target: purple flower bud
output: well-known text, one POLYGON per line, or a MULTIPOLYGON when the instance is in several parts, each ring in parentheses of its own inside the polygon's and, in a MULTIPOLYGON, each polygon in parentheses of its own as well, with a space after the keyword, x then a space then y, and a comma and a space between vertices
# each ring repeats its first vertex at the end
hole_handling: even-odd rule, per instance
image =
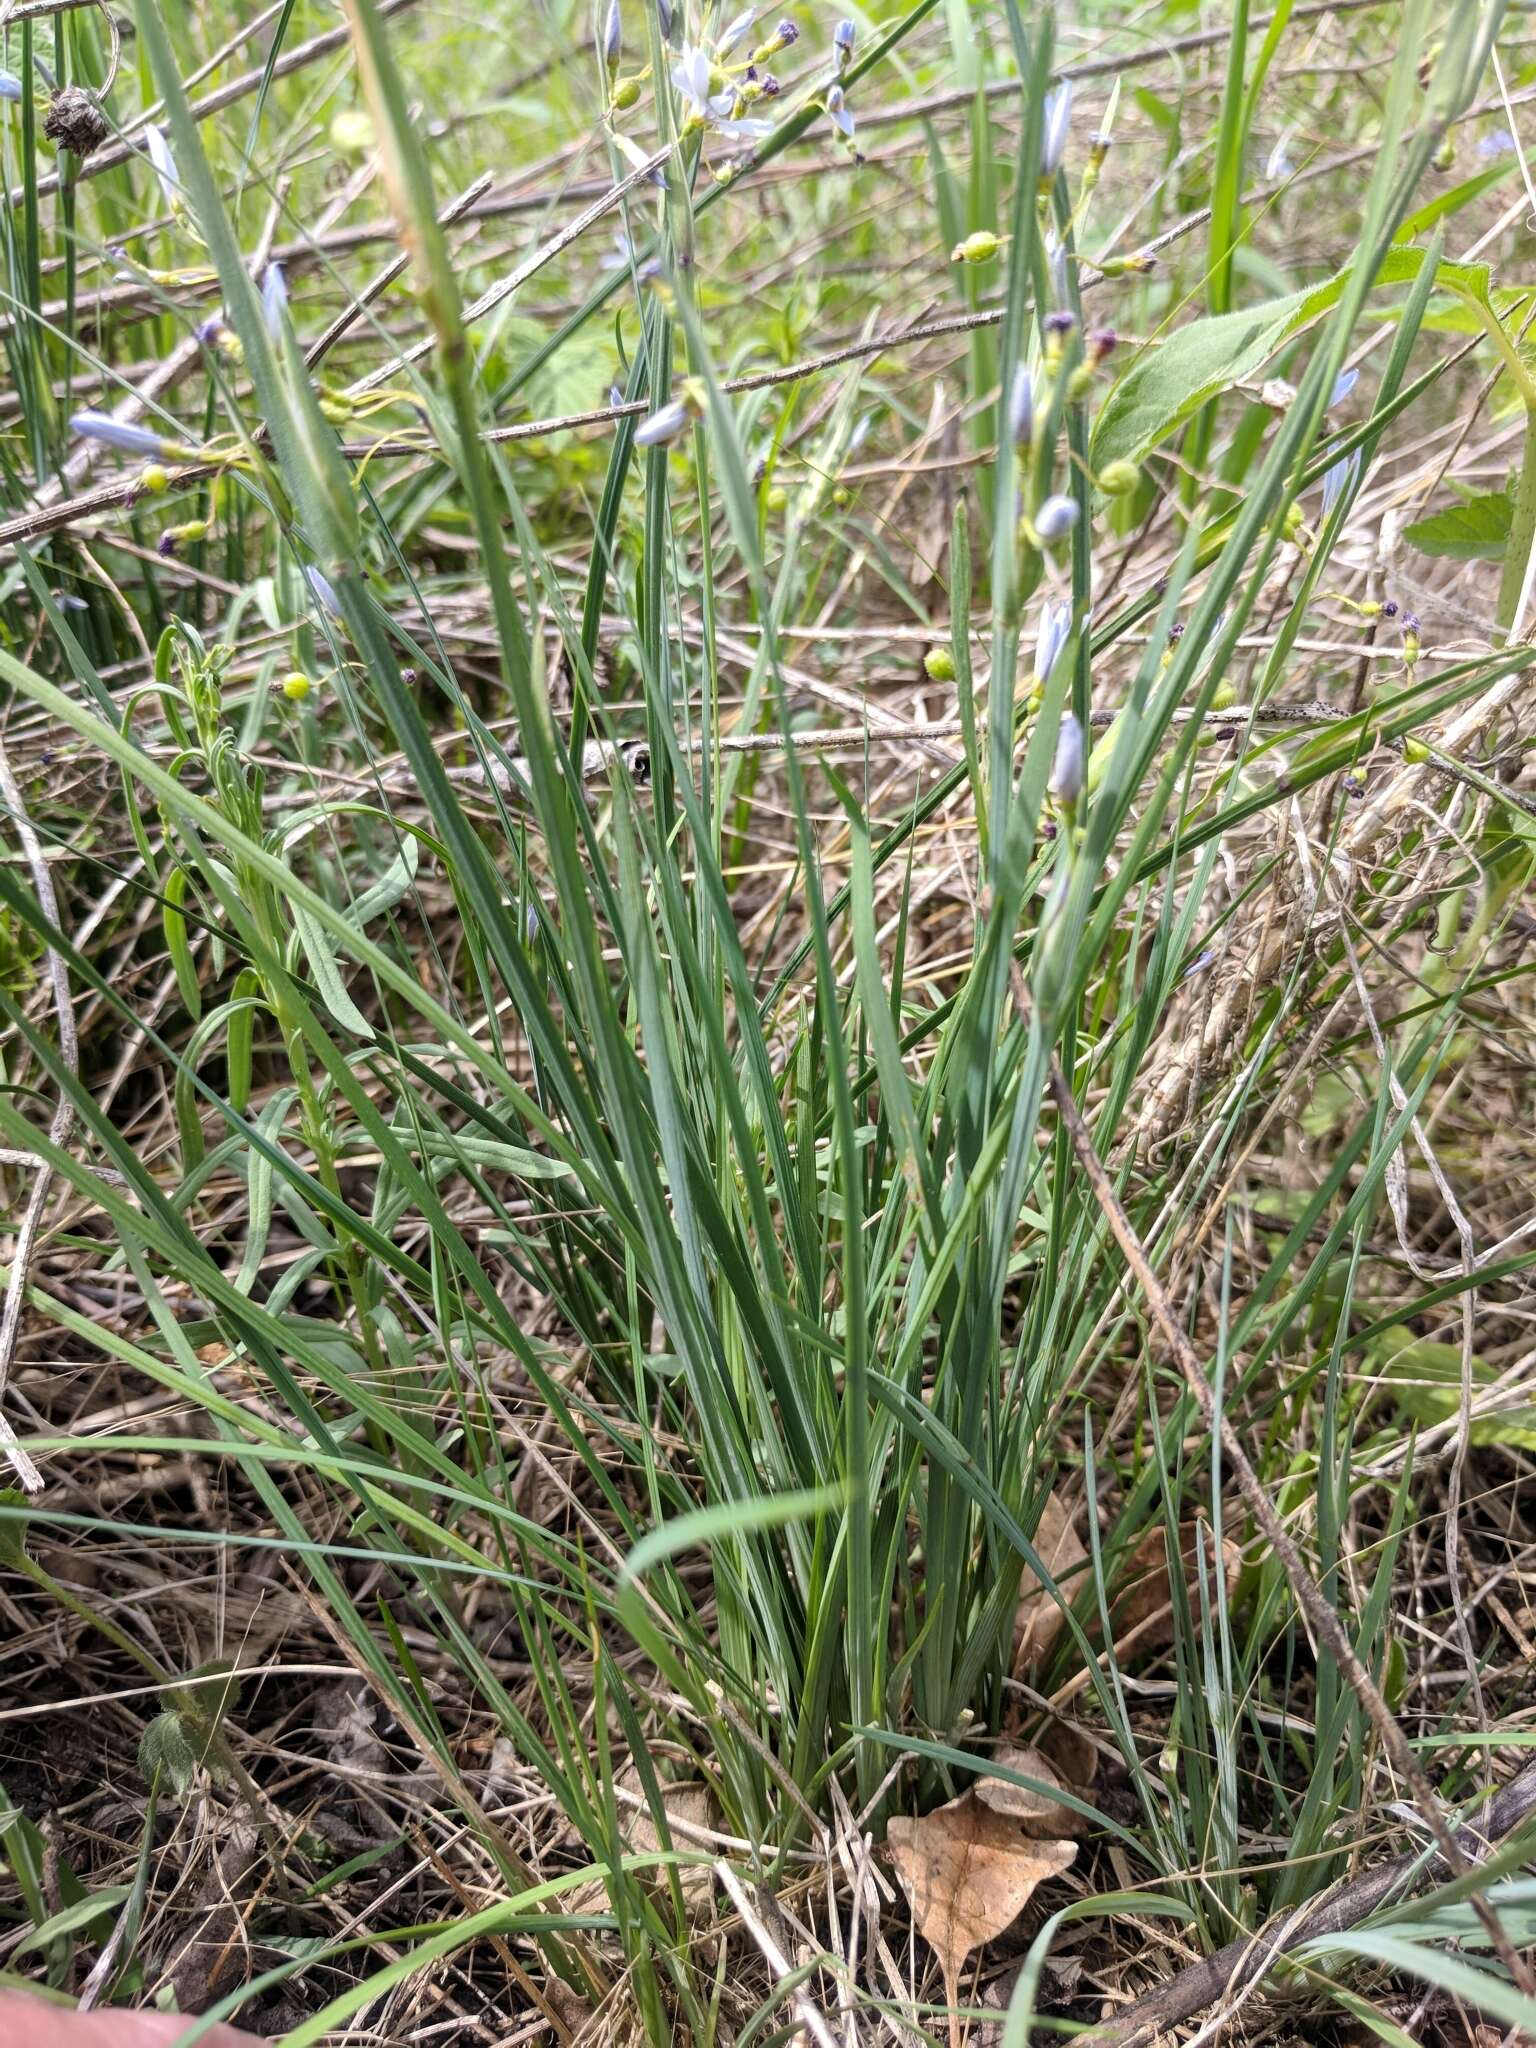
POLYGON ((671 442, 683 434, 691 424, 693 416, 687 404, 681 400, 674 400, 650 415, 635 431, 635 444, 644 447, 660 446, 671 442))
POLYGON ((324 611, 334 618, 340 619, 342 615, 340 604, 334 586, 318 567, 307 564, 304 573, 312 593, 324 611))
POLYGON ((1088 337, 1088 350, 1091 361, 1096 364, 1103 361, 1116 347, 1118 338, 1115 330, 1108 328, 1099 328, 1091 331, 1088 337))
POLYGON ((1048 682, 1064 646, 1070 636, 1072 624, 1072 607, 1067 601, 1047 601, 1042 611, 1038 626, 1034 674, 1035 683, 1042 686, 1048 682))
POLYGON ((0 71, 0 101, 20 102, 23 94, 23 89, 20 80, 8 72, 0 71))
POLYGON ((610 0, 605 16, 599 48, 602 59, 610 73, 617 67, 622 47, 622 19, 619 0, 610 0))
POLYGON ((538 906, 532 902, 528 902, 525 912, 525 932, 526 942, 531 946, 536 942, 539 932, 540 920, 538 906))
POLYGON ((87 410, 72 415, 69 424, 74 433, 130 455, 161 457, 172 451, 164 437, 146 428, 118 420, 101 411, 87 410))
POLYGON ((1420 630, 1420 622, 1416 614, 1408 613, 1403 616, 1401 630, 1405 636, 1417 635, 1420 630))
POLYGON ((827 112, 834 125, 843 136, 851 142, 855 133, 854 117, 846 105, 844 91, 840 85, 834 84, 828 90, 826 96, 827 112))
POLYGON ((1070 80, 1065 80, 1056 89, 1046 95, 1044 106, 1044 134, 1042 148, 1041 176, 1046 178, 1053 177, 1061 164, 1071 120, 1073 89, 1070 80))
POLYGON ((1068 308, 1059 308, 1047 314, 1043 324, 1046 333, 1058 336, 1064 336, 1071 333, 1076 325, 1075 315, 1068 308))
POLYGON ((782 83, 776 75, 770 72, 763 72, 759 80, 760 91, 763 97, 771 99, 778 97, 782 91, 782 83))
POLYGON ((173 529, 166 529, 158 538, 156 545, 157 554, 163 558, 169 559, 177 556, 179 544, 178 537, 173 529))
POLYGON ((1080 509, 1075 499, 1063 494, 1053 494, 1046 499, 1039 508, 1033 521, 1036 533, 1042 542, 1049 545, 1067 538, 1079 521, 1080 509))
POLYGON ((200 323, 194 330, 194 337, 202 346, 216 346, 227 331, 225 323, 221 315, 214 315, 200 323))
POLYGON ((1191 977, 1209 968, 1215 961, 1216 953, 1214 948, 1207 948, 1194 958, 1185 969, 1181 979, 1191 977))
POLYGON ((846 18, 838 20, 833 32, 834 59, 837 72, 840 76, 847 68, 851 60, 856 38, 856 25, 852 20, 846 18))
POLYGON ((791 46, 798 40, 800 33, 799 27, 793 20, 786 18, 778 23, 774 32, 776 41, 781 49, 791 46))
POLYGON ((1082 727, 1074 714, 1069 711, 1062 715, 1049 791, 1062 805, 1070 807, 1076 803, 1084 787, 1084 739, 1082 727))
POLYGON ((272 262, 267 265, 262 284, 262 304, 265 323, 273 340, 281 340, 285 313, 288 307, 288 296, 284 273, 280 263, 272 262))
POLYGON ((663 40, 670 41, 673 27, 673 10, 669 0, 656 0, 658 20, 663 40))
POLYGON ((1381 609, 1382 617, 1390 620, 1397 616, 1399 607, 1396 601, 1389 599, 1384 602, 1381 609))
POLYGON ((1010 395, 1009 410, 1009 425, 1011 437, 1015 444, 1027 447, 1033 441, 1034 419, 1034 395, 1032 375, 1027 365, 1021 362, 1015 367, 1010 395))

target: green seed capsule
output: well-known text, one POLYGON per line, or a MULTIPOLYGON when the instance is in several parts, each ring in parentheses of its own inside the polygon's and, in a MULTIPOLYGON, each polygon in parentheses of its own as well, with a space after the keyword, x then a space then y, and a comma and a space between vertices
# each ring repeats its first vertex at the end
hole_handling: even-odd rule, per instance
POLYGON ((980 265, 988 263, 996 257, 1001 246, 1000 238, 993 232, 986 230, 978 230, 956 245, 951 254, 952 262, 980 265))
POLYGON ((772 514, 782 513, 787 507, 789 494, 785 486, 773 486, 766 492, 764 501, 766 509, 772 514))
POLYGON ((928 678, 937 683, 948 683, 956 680, 956 669, 952 653, 947 647, 936 646, 929 649, 925 655, 923 665, 928 678))
POLYGON ((616 111, 625 111, 635 106, 641 96, 641 81, 638 76, 631 75, 616 81, 611 97, 611 107, 616 111))
POLYGON ((1127 460, 1116 460, 1107 464, 1098 476, 1099 488, 1109 497, 1119 497, 1128 495, 1135 490, 1141 479, 1141 469, 1137 463, 1127 460))
POLYGON ((292 672, 285 677, 281 686, 284 697, 293 702, 300 702, 308 696, 312 688, 311 679, 302 672, 292 672))

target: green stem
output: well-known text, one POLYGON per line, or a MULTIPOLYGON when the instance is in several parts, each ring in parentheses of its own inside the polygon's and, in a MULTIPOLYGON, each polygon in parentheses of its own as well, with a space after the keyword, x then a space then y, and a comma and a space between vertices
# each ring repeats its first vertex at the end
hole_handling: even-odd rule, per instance
POLYGON ((1497 624, 1507 631, 1515 624, 1533 546, 1536 542, 1536 407, 1528 407, 1522 458, 1498 600, 1497 624))

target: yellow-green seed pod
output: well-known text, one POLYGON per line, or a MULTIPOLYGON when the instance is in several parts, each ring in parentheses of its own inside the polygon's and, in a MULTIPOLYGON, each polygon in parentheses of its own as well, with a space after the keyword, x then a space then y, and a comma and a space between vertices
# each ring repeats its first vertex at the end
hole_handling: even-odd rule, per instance
POLYGON ((1235 686, 1228 680, 1224 680, 1217 685, 1211 700, 1211 709, 1219 711, 1228 709, 1237 703, 1237 692, 1235 686))
POLYGON ((948 683, 956 680, 956 668, 951 650, 943 646, 934 646, 925 653, 923 665, 928 678, 937 683, 948 683))
POLYGON ((300 702, 308 696, 312 687, 311 680, 305 673, 296 671, 287 675, 283 680, 281 687, 283 696, 292 702, 300 702))
POLYGON ((836 486, 831 493, 831 501, 834 507, 841 509, 846 508, 851 502, 851 493, 845 486, 836 486))
POLYGON ((1431 759, 1430 749, 1421 741, 1411 737, 1404 740, 1404 757, 1407 762, 1414 765, 1422 765, 1431 759))
POLYGON ((169 473, 162 464, 150 464, 142 471, 139 480, 142 489, 153 494, 163 493, 169 486, 169 473))
POLYGON ((1001 246, 1000 237, 988 230, 977 230, 955 246, 951 253, 951 261, 973 265, 982 265, 990 262, 996 257, 1001 246))
POLYGON ((351 155, 363 154, 372 147, 374 140, 374 128, 369 115, 361 109, 339 112, 330 124, 329 137, 332 147, 341 153, 351 155))
POLYGON ((782 513, 787 508, 789 495, 785 486, 777 485, 770 488, 765 494, 764 503, 768 512, 776 515, 782 513))
POLYGON ((1120 497, 1128 495, 1135 490, 1140 481, 1142 472, 1138 463, 1123 459, 1109 462, 1100 473, 1097 480, 1100 489, 1109 497, 1120 497))
POLYGON ((614 111, 626 111, 636 105, 641 95, 641 79, 634 74, 618 80, 613 89, 610 104, 614 111))

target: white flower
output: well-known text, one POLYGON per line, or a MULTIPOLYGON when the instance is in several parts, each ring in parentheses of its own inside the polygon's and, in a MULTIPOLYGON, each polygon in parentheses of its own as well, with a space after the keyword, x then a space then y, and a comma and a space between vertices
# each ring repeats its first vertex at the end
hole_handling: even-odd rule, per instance
POLYGON ((748 7, 737 15, 716 38, 715 49, 717 57, 723 59, 731 53, 750 31, 757 11, 755 7, 748 7))
POLYGON ((833 124, 846 139, 852 142, 855 134, 855 124, 853 115, 846 105, 844 91, 841 85, 834 84, 828 90, 826 96, 826 109, 833 124))
POLYGON ((1055 90, 1047 94, 1044 103, 1044 137, 1042 149, 1042 176, 1053 177, 1061 163, 1070 127, 1073 93, 1071 81, 1065 80, 1055 90))
POLYGON ((635 444, 644 447, 662 446, 680 437, 690 426, 694 416, 692 410, 684 400, 673 400, 652 414, 636 429, 634 437, 635 444))
POLYGON ((1084 736, 1079 720, 1068 710, 1062 715, 1049 791, 1064 806, 1074 805, 1081 794, 1084 784, 1084 736))

